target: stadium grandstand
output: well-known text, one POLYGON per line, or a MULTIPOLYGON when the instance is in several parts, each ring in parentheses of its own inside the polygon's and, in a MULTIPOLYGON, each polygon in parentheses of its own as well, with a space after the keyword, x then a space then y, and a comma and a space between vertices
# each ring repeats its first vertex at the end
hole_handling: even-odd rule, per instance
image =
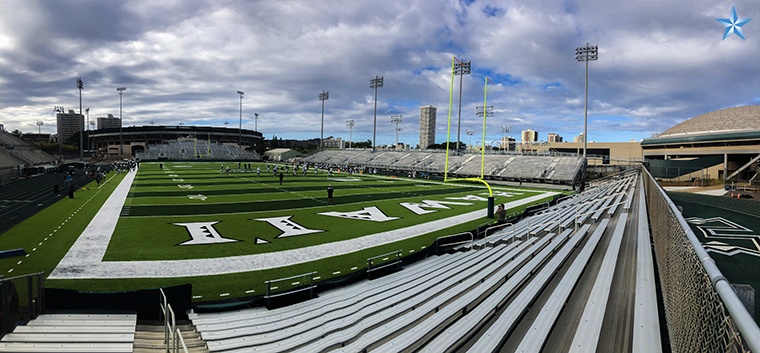
MULTIPOLYGON (((511 154, 471 154, 449 155, 448 175, 461 178, 481 176, 481 168, 485 179, 518 182, 571 185, 576 185, 580 179, 583 160, 575 154, 564 154, 526 155, 510 153, 511 154)), ((298 159, 304 162, 327 166, 344 167, 358 166, 368 168, 392 171, 429 173, 435 175, 443 175, 446 164, 446 154, 441 151, 375 151, 364 149, 346 149, 344 150, 327 150, 298 159)))
POLYGON ((30 167, 35 166, 56 164, 56 158, 38 149, 31 146, 13 135, 0 130, 0 177, 11 175, 17 175, 22 173, 22 169, 28 166, 30 167))
POLYGON ((120 158, 129 159, 142 155, 147 159, 160 158, 177 159, 214 159, 227 160, 231 159, 252 160, 261 160, 259 154, 255 152, 245 152, 244 148, 237 146, 247 146, 252 147, 254 151, 263 147, 263 137, 261 133, 253 130, 181 125, 182 126, 145 126, 135 127, 109 128, 95 130, 90 133, 91 145, 96 151, 96 157, 100 159, 115 160, 120 158), (124 146, 120 149, 120 143, 123 139, 124 146))

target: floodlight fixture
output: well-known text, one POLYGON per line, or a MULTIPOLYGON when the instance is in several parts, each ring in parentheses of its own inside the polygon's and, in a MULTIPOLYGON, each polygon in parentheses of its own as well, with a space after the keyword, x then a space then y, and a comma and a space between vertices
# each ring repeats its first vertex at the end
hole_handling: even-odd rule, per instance
POLYGON ((243 91, 238 90, 237 93, 238 93, 240 98, 239 119, 239 137, 238 146, 241 146, 242 144, 242 104, 244 93, 243 91))
POLYGON ((346 121, 346 126, 349 127, 349 149, 352 148, 352 129, 354 125, 354 120, 352 119, 346 121))
POLYGON ((584 131, 583 165, 582 178, 580 190, 583 191, 585 188, 587 161, 587 149, 588 133, 587 128, 588 98, 588 87, 589 61, 594 61, 598 60, 598 46, 587 43, 585 46, 576 48, 576 52, 575 59, 579 62, 585 62, 585 89, 584 112, 584 131))
POLYGON ((128 88, 124 87, 118 87, 116 89, 119 95, 120 105, 120 130, 119 128, 120 144, 119 148, 120 154, 120 160, 123 160, 123 144, 124 146, 123 137, 123 115, 122 104, 123 92, 128 88))
POLYGON ((318 94, 318 98, 322 103, 321 102, 322 108, 321 120, 320 139, 320 143, 319 150, 322 151, 323 149, 323 142, 324 120, 324 107, 325 103, 324 102, 329 99, 329 91, 324 91, 318 94))
POLYGON ((398 115, 393 115, 390 117, 391 123, 395 124, 395 139, 396 137, 394 149, 395 148, 397 148, 398 144, 398 135, 399 131, 402 131, 402 128, 399 127, 399 125, 402 121, 402 114, 396 114, 398 115))
POLYGON ((460 146, 459 146, 461 126, 461 112, 462 90, 462 76, 471 74, 471 60, 466 61, 457 59, 455 57, 455 61, 453 69, 453 74, 460 76, 459 99, 458 115, 457 126, 457 137, 456 148, 457 154, 459 151, 460 146))
POLYGON ((381 77, 376 75, 374 79, 371 79, 370 84, 370 88, 374 88, 374 107, 373 130, 373 137, 372 144, 373 142, 372 151, 375 151, 376 141, 376 128, 377 106, 377 89, 383 87, 384 80, 382 75, 381 77))

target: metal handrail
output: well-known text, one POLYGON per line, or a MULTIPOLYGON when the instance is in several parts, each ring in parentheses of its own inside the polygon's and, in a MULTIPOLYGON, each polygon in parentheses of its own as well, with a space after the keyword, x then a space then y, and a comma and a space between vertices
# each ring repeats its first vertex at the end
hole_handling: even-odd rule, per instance
MULTIPOLYGON (((549 225, 556 223, 558 224, 559 232, 558 234, 562 232, 563 230, 561 219, 559 210, 550 210, 545 213, 550 213, 555 214, 559 217, 555 218, 557 219, 546 222, 535 225, 540 228, 544 226, 549 225)), ((529 223, 527 233, 527 239, 530 239, 531 232, 532 230, 532 226, 529 219, 529 223)))
POLYGON ((175 336, 174 340, 173 351, 175 353, 179 353, 180 351, 180 347, 182 348, 182 352, 184 353, 188 353, 189 352, 187 347, 181 334, 181 332, 179 328, 177 328, 174 332, 174 336, 175 336))
POLYGON ((516 230, 514 224, 512 223, 507 222, 507 223, 496 225, 485 229, 484 234, 485 232, 484 243, 484 247, 486 247, 488 243, 487 241, 488 237, 488 231, 492 229, 497 229, 495 228, 502 229, 508 227, 506 226, 511 226, 512 228, 512 236, 511 238, 513 243, 516 234, 516 230))

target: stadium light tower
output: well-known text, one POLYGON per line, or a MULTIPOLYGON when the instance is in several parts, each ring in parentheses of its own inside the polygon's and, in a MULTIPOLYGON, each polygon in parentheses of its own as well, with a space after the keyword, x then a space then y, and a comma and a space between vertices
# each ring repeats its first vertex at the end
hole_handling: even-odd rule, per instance
POLYGON ((502 146, 502 150, 505 141, 507 143, 507 147, 509 146, 509 142, 507 140, 506 134, 511 131, 511 127, 509 126, 501 126, 501 132, 503 133, 502 146))
POLYGON ((243 91, 238 90, 237 93, 239 94, 240 100, 240 106, 239 113, 240 111, 239 120, 239 137, 238 146, 242 145, 241 140, 242 142, 242 104, 244 93, 243 91))
POLYGON ((61 126, 60 119, 58 119, 58 114, 62 114, 66 111, 65 110, 63 106, 54 106, 54 112, 56 113, 57 123, 57 138, 59 146, 59 165, 62 164, 62 147, 61 130, 61 126))
POLYGON ((255 131, 258 131, 257 124, 258 119, 259 115, 258 113, 254 113, 255 125, 255 131))
POLYGON ((80 156, 80 161, 84 160, 83 159, 83 152, 84 148, 83 143, 83 135, 85 128, 83 120, 79 120, 84 118, 82 111, 82 98, 83 82, 81 77, 76 79, 77 85, 78 90, 79 88, 79 101, 80 105, 79 110, 79 118, 78 120, 80 123, 79 128, 80 156))
POLYGON ((466 135, 468 135, 468 149, 472 151, 471 138, 474 134, 475 131, 471 129, 466 129, 466 135))
POLYGON ((329 91, 324 91, 320 93, 319 92, 318 98, 322 103, 321 102, 322 108, 321 122, 320 137, 320 145, 319 150, 322 151, 323 149, 323 141, 324 119, 324 107, 325 103, 324 102, 329 99, 329 91))
POLYGON ((394 148, 397 148, 398 144, 398 135, 399 131, 402 131, 402 128, 399 127, 399 125, 402 121, 402 116, 403 115, 399 114, 397 115, 393 115, 390 117, 391 123, 395 124, 395 144, 394 148))
POLYGON ((462 76, 471 74, 471 61, 466 61, 457 59, 454 65, 454 75, 460 76, 459 99, 458 115, 457 126, 457 137, 456 148, 457 154, 459 151, 460 146, 459 146, 461 126, 461 112, 462 90, 462 76))
POLYGON ((575 59, 579 62, 585 62, 585 90, 584 113, 584 129, 583 168, 581 191, 585 189, 587 162, 587 143, 588 139, 587 126, 588 96, 588 85, 589 61, 594 61, 598 60, 598 45, 590 45, 587 42, 585 46, 576 48, 575 59))
POLYGON ((123 127, 122 102, 123 92, 128 88, 124 87, 119 87, 116 89, 119 95, 120 103, 120 131, 119 129, 120 145, 119 149, 120 151, 120 159, 123 160, 123 127))
POLYGON ((372 144, 373 142, 372 150, 374 153, 376 144, 376 127, 377 105, 377 89, 383 86, 384 80, 382 76, 376 76, 376 77, 370 81, 370 88, 374 88, 374 109, 373 132, 373 139, 372 144))
POLYGON ((41 133, 41 126, 45 125, 44 124, 44 121, 40 120, 36 122, 36 124, 38 127, 38 135, 42 134, 41 133))
POLYGON ((85 129, 87 133, 87 139, 86 139, 88 146, 87 146, 89 151, 91 149, 89 135, 90 135, 90 131, 89 127, 90 123, 89 118, 89 112, 90 108, 89 107, 85 109, 86 118, 85 129))
POLYGON ((354 125, 354 120, 352 119, 346 121, 346 126, 349 127, 349 149, 352 148, 352 129, 354 125))

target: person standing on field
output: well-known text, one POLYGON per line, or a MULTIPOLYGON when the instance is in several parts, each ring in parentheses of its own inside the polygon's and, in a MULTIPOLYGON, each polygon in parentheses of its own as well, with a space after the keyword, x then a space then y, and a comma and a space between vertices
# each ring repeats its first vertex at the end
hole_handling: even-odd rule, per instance
POLYGON ((327 201, 328 205, 332 205, 333 203, 333 199, 334 189, 333 189, 330 184, 327 189, 327 201))

